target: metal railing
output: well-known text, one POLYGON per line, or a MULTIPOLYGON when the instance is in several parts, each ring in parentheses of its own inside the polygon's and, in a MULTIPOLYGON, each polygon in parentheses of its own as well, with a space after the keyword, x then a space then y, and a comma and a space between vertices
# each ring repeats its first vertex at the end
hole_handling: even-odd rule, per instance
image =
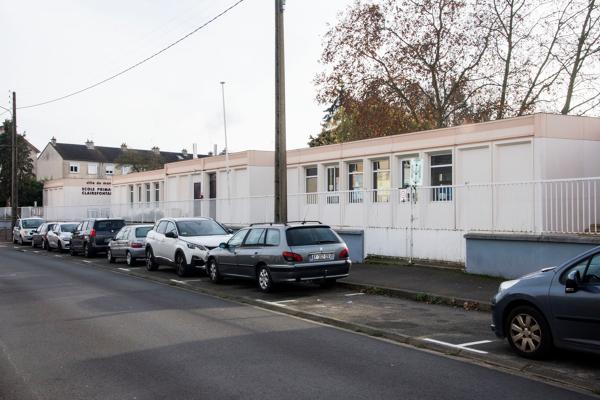
MULTIPOLYGON (((416 229, 422 229, 498 232, 600 234, 600 178, 589 178, 483 184, 469 184, 445 186, 425 186, 409 189, 361 190, 289 194, 288 199, 288 220, 319 220, 336 227, 381 228, 406 229, 412 225, 416 229)), ((43 208, 43 216, 49 220, 80 220, 87 217, 122 217, 131 222, 153 222, 163 217, 184 217, 205 216, 212 217, 224 223, 240 225, 256 222, 269 222, 273 220, 273 195, 221 199, 210 199, 146 203, 142 202, 93 206, 73 205, 43 208)))

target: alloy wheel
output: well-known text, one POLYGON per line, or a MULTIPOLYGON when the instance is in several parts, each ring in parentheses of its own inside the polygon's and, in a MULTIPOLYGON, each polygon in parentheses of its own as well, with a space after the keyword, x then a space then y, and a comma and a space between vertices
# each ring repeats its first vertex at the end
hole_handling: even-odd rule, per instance
POLYGON ((539 323, 532 315, 522 313, 515 315, 510 324, 510 335, 513 343, 519 350, 525 353, 532 353, 539 349, 542 343, 542 331, 539 323))
POLYGON ((131 266, 132 264, 133 266, 133 259, 130 252, 127 252, 126 255, 126 261, 127 265, 131 266))
POLYGON ((259 286, 259 288, 263 291, 267 291, 270 289, 271 283, 269 274, 267 269, 265 268, 261 268, 259 272, 258 282, 259 286))

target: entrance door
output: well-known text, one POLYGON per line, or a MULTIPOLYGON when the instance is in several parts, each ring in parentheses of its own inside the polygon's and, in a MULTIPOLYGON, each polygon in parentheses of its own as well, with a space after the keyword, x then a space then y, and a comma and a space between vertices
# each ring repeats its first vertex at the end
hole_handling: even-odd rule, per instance
POLYGON ((194 185, 193 189, 194 208, 193 206, 194 212, 194 216, 201 216, 201 201, 202 197, 201 186, 201 182, 195 182, 194 185))
POLYGON ((214 219, 216 219, 216 212, 217 184, 217 179, 216 173, 210 173, 209 176, 209 216, 214 219))

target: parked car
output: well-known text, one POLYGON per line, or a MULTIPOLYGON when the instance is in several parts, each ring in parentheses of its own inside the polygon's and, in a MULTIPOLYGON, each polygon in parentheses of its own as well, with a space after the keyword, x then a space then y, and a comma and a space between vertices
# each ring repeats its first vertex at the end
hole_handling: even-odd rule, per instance
POLYGON ((108 245, 107 256, 109 263, 114 263, 117 258, 125 258, 127 265, 132 266, 139 259, 145 259, 145 251, 146 237, 148 233, 153 227, 153 225, 131 225, 123 227, 109 243, 108 245))
POLYGON ((73 233, 71 241, 70 254, 75 255, 81 253, 86 257, 92 257, 97 253, 102 252, 106 252, 108 248, 108 244, 114 237, 117 232, 125 225, 125 220, 118 218, 91 218, 83 221, 73 233))
POLYGON ((69 250, 73 232, 77 229, 79 223, 69 222, 61 222, 57 223, 54 223, 52 229, 47 232, 47 250, 51 252, 54 248, 60 251, 69 250))
POLYGON ((152 230, 148 234, 146 240, 146 268, 151 271, 157 269, 161 264, 176 266, 176 271, 179 276, 185 276, 189 274, 197 267, 205 268, 209 249, 215 249, 221 242, 229 241, 232 231, 210 218, 163 218, 157 222, 152 230))
POLYGON ((276 283, 283 282, 316 281, 325 286, 333 286, 337 280, 348 276, 351 265, 348 249, 345 243, 329 226, 317 223, 303 223, 299 224, 259 224, 240 230, 227 242, 221 243, 219 247, 209 253, 207 269, 210 279, 217 284, 225 277, 239 277, 256 280, 259 290, 266 292, 271 291, 276 283))
POLYGON ((33 248, 37 248, 39 245, 43 250, 47 249, 47 235, 48 231, 52 229, 54 223, 43 223, 37 228, 31 231, 32 240, 31 243, 33 248))
POLYGON ((13 230, 13 243, 17 243, 21 245, 31 242, 32 238, 32 231, 37 229, 39 226, 45 222, 42 218, 36 217, 30 218, 23 218, 17 219, 16 224, 13 230))
POLYGON ((499 291, 492 300, 493 312, 492 329, 499 338, 507 338, 510 345, 517 354, 530 358, 539 358, 548 354, 553 347, 593 352, 600 355, 600 247, 596 247, 556 267, 546 268, 518 279, 504 282, 500 286, 499 291))

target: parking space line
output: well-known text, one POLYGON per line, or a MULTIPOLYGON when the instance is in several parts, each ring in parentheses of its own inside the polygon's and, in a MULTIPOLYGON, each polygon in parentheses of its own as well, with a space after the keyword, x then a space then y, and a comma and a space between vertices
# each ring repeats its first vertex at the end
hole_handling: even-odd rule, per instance
POLYGON ((363 295, 365 294, 361 292, 358 293, 349 293, 344 295, 344 296, 349 297, 363 295))
POLYGON ((93 263, 92 262, 88 260, 80 260, 83 262, 89 264, 93 263))
POLYGON ((267 304, 272 305, 283 307, 287 307, 287 304, 284 303, 287 303, 295 302, 298 300, 292 300, 272 301, 267 301, 260 299, 255 299, 256 301, 267 304))
POLYGON ((186 282, 184 281, 172 279, 170 279, 170 281, 181 284, 186 284, 186 282))
POLYGON ((433 339, 427 338, 423 338, 423 340, 429 342, 449 347, 472 352, 480 354, 488 354, 488 352, 467 347, 464 345, 458 345, 441 341, 433 339))
POLYGON ((491 343, 493 341, 489 340, 483 340, 479 341, 460 344, 459 346, 466 347, 478 345, 483 344, 491 343))
POLYGON ((116 268, 123 271, 129 272, 131 270, 128 268, 116 268))

